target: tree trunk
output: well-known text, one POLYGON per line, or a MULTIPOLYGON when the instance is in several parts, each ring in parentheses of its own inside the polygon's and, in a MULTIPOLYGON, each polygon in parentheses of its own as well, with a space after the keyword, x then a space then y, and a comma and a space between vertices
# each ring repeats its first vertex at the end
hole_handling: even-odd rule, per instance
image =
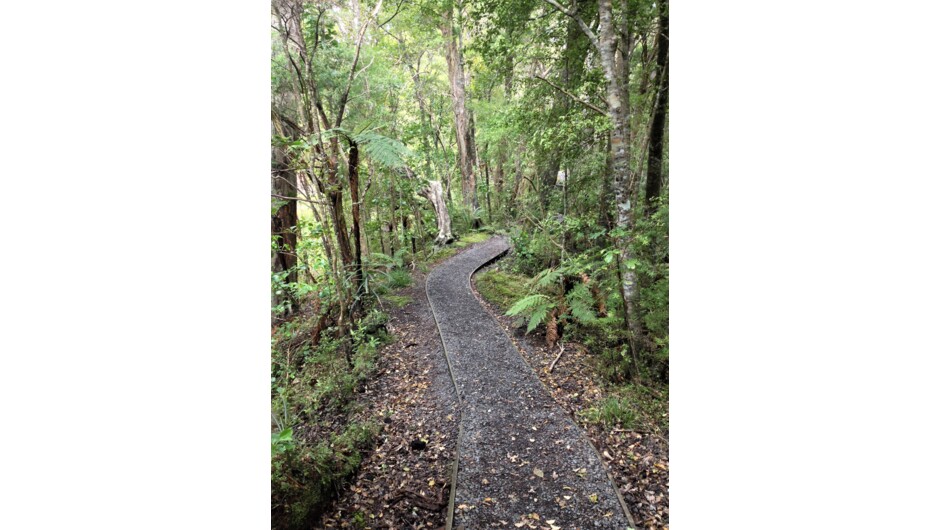
POLYGON ((627 87, 621 82, 628 77, 628 63, 624 60, 618 61, 617 31, 614 25, 611 0, 599 0, 598 4, 600 19, 597 45, 607 84, 607 100, 612 127, 610 134, 611 166, 616 208, 616 222, 622 233, 617 239, 617 246, 620 253, 619 265, 621 276, 621 291, 624 307, 624 320, 632 335, 631 346, 634 351, 641 342, 642 326, 636 311, 638 293, 634 259, 630 244, 630 239, 634 226, 634 213, 631 202, 635 185, 635 179, 629 164, 631 154, 629 116, 629 106, 627 98, 627 87))
POLYGON ((494 172, 494 177, 496 192, 496 208, 504 212, 502 208, 504 179, 504 167, 505 153, 500 149, 497 155, 497 163, 494 172))
POLYGON ((354 243, 353 280, 353 284, 357 291, 362 287, 363 280, 362 263, 362 252, 361 219, 359 192, 359 154, 358 145, 354 142, 350 141, 350 146, 348 158, 349 166, 349 179, 351 202, 354 243))
POLYGON ((464 205, 471 210, 475 210, 479 207, 476 193, 474 168, 476 164, 474 141, 470 116, 466 106, 466 83, 463 67, 463 58, 459 40, 454 32, 452 7, 444 7, 441 30, 444 40, 453 105, 455 129, 458 151, 458 161, 462 176, 462 186, 464 205))
POLYGON ((427 186, 421 189, 419 193, 430 201, 436 216, 438 233, 434 241, 435 245, 442 246, 454 240, 451 231, 451 222, 444 199, 442 184, 438 181, 430 181, 427 186))
MULTIPOLYGON (((442 246, 454 240, 451 230, 451 221, 445 200, 444 199, 443 187, 440 181, 434 181, 429 181, 422 187, 418 190, 418 194, 426 198, 431 204, 435 212, 436 221, 438 233, 434 241, 435 245, 442 246)), ((413 180, 418 178, 411 168, 406 166, 403 170, 403 173, 406 178, 413 180)))
POLYGON ((648 157, 645 199, 648 212, 652 213, 655 207, 652 201, 660 195, 662 186, 663 141, 665 136, 669 86, 668 81, 668 0, 664 0, 659 6, 659 14, 660 30, 657 36, 657 75, 659 79, 659 90, 655 102, 655 108, 652 122, 650 126, 650 145, 648 157))
POLYGON ((321 190, 328 199, 330 212, 340 258, 344 274, 350 272, 354 262, 344 214, 344 201, 342 188, 337 175, 336 158, 331 156, 327 167, 328 176, 327 189, 321 190))
POLYGON ((513 190, 510 199, 509 207, 511 216, 515 217, 517 210, 516 205, 523 174, 522 162, 521 157, 521 153, 517 153, 514 159, 514 177, 513 190))
MULTIPOLYGON (((271 217, 272 225, 272 236, 277 237, 277 248, 272 257, 272 272, 288 272, 285 281, 289 283, 297 282, 297 272, 296 268, 297 260, 296 250, 297 238, 296 230, 297 222, 297 201, 290 199, 273 199, 282 203, 271 217)), ((280 149, 276 148, 271 150, 273 155, 272 194, 280 196, 293 198, 297 196, 296 187, 297 181, 295 171, 290 168, 288 156, 280 149)), ((297 302, 289 292, 285 291, 280 295, 273 295, 273 305, 279 305, 285 301, 289 302, 288 307, 288 315, 296 308, 297 302)))
POLYGON ((485 194, 487 207, 488 219, 490 224, 492 224, 492 207, 490 195, 491 195, 490 190, 489 165, 485 158, 483 165, 485 180, 485 194))

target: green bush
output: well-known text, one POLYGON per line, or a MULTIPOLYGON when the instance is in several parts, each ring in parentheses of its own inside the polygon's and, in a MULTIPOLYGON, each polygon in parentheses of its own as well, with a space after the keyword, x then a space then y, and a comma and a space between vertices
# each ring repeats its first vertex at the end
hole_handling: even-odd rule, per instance
POLYGON ((398 289, 410 286, 412 282, 411 274, 405 269, 399 268, 395 268, 388 272, 387 286, 393 289, 398 289))
POLYGON ((330 440, 311 445, 303 444, 272 457, 272 469, 277 470, 272 476, 272 493, 285 504, 279 526, 291 528, 307 528, 318 517, 346 481, 352 477, 360 466, 364 451, 371 447, 380 429, 377 423, 371 421, 364 423, 351 423, 339 434, 331 435, 330 440))

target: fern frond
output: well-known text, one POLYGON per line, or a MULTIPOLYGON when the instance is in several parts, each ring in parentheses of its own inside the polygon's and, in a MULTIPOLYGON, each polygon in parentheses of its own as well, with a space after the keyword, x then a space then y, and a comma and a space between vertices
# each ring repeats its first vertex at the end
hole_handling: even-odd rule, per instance
POLYGON ((538 305, 533 311, 530 318, 526 333, 528 333, 535 329, 538 325, 542 323, 547 315, 551 305, 538 305))
POLYGON ((393 258, 386 254, 379 252, 371 252, 368 258, 372 260, 376 263, 389 263, 393 262, 393 258))
POLYGON ((537 288, 543 288, 556 283, 562 274, 562 270, 558 269, 547 269, 542 271, 534 277, 532 281, 534 286, 537 288))
POLYGON ((507 316, 514 316, 523 313, 531 312, 532 308, 540 304, 549 306, 550 302, 547 296, 539 294, 533 294, 525 297, 517 301, 506 313, 507 316))
POLYGON ((412 154, 403 143, 397 140, 374 132, 365 132, 355 136, 354 139, 360 146, 363 152, 372 160, 383 166, 394 169, 405 165, 405 159, 412 154))
POLYGON ((566 300, 568 304, 571 315, 577 320, 583 323, 592 322, 596 319, 596 315, 593 309, 593 298, 588 287, 584 284, 579 284, 572 289, 566 296, 566 300))

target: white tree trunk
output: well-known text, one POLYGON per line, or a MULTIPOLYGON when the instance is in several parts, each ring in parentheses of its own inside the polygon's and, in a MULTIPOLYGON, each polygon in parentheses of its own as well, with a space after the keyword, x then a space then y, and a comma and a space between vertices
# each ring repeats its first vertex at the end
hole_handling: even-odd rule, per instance
POLYGON ((454 240, 451 231, 451 221, 443 195, 443 188, 440 181, 429 181, 427 186, 419 191, 421 195, 428 199, 431 203, 435 211, 437 222, 438 233, 434 241, 435 245, 444 245, 454 240))
POLYGON ((622 85, 621 80, 626 79, 628 66, 625 57, 622 62, 622 76, 617 67, 617 34, 614 26, 611 0, 599 0, 599 37, 596 42, 607 83, 607 100, 610 118, 613 126, 610 134, 612 169, 618 228, 626 233, 617 238, 617 245, 620 252, 621 293, 623 298, 628 328, 633 332, 634 338, 639 338, 642 330, 636 311, 637 294, 636 273, 631 263, 633 259, 629 241, 634 228, 634 214, 631 202, 635 184, 635 179, 629 165, 631 153, 629 124, 630 120, 626 86, 622 85))

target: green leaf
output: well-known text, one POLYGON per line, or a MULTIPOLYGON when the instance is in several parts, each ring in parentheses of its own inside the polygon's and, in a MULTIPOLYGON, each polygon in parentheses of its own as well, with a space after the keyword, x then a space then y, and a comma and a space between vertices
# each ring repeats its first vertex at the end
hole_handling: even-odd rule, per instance
POLYGON ((577 320, 583 323, 592 322, 596 320, 596 316, 593 309, 593 299, 586 285, 580 283, 570 291, 566 297, 569 307, 570 314, 577 320))
POLYGON ((531 316, 529 322, 526 333, 528 333, 535 329, 538 325, 542 323, 547 315, 550 308, 550 305, 540 305, 533 311, 531 316))
POLYGON ((533 280, 536 287, 543 288, 556 283, 563 273, 560 269, 546 269, 537 275, 533 280))
POLYGON ((394 169, 405 165, 405 159, 412 154, 400 141, 372 132, 365 132, 355 136, 354 140, 359 144, 363 152, 372 160, 383 166, 394 169))
POLYGON ((514 316, 521 313, 527 313, 535 306, 541 302, 545 305, 549 301, 547 296, 539 294, 534 294, 523 298, 515 303, 506 313, 507 316, 514 316))
POLYGON ((272 442, 288 442, 292 441, 292 428, 288 428, 283 430, 279 433, 272 433, 272 442))

